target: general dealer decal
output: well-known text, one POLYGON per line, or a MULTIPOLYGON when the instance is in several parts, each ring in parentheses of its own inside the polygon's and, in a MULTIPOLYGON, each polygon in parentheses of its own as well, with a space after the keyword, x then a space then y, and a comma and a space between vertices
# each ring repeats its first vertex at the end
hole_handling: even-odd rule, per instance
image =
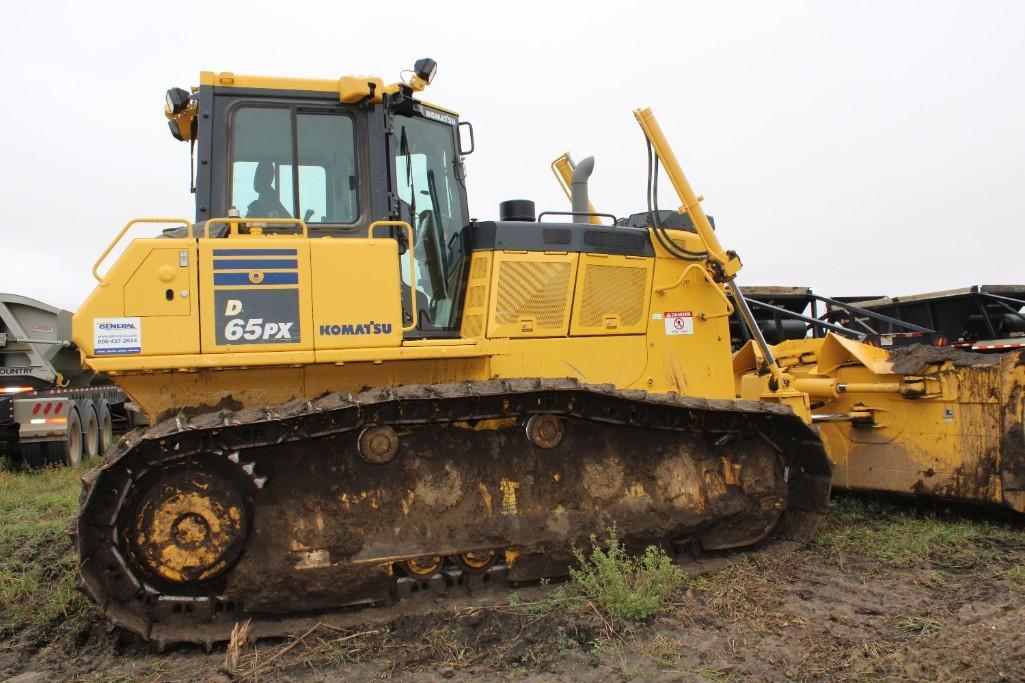
POLYGON ((693 314, 689 311, 683 312, 664 312, 665 333, 668 335, 690 335, 694 333, 693 314))
POLYGON ((94 351, 96 355, 136 354, 141 352, 142 342, 141 319, 137 317, 123 317, 119 318, 94 318, 94 351))

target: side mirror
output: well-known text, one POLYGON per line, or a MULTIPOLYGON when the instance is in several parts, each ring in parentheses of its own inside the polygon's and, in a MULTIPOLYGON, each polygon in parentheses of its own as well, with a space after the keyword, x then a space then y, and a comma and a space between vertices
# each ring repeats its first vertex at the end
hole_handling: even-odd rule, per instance
POLYGON ((465 121, 458 123, 457 129, 457 133, 459 148, 459 152, 462 157, 470 154, 474 151, 475 147, 474 133, 472 123, 465 121), (469 144, 469 148, 465 149, 464 139, 468 139, 469 144), (467 133, 465 137, 463 131, 465 126, 467 133))

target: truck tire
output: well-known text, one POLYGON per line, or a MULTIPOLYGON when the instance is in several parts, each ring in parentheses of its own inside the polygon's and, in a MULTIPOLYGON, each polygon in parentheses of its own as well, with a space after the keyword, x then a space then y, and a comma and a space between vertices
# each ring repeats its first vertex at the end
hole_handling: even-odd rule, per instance
POLYGON ((73 467, 81 464, 83 451, 83 438, 82 421, 77 408, 72 408, 68 414, 68 421, 65 439, 57 442, 50 442, 46 444, 47 448, 48 461, 53 464, 60 464, 73 467))
POLYGON ((96 411, 98 424, 99 450, 99 454, 105 454, 112 444, 113 440, 112 421, 112 417, 109 405, 106 399, 100 399, 96 401, 96 411))
POLYGON ((100 444, 98 420, 97 412, 92 401, 85 401, 80 408, 81 412, 83 437, 82 442, 83 447, 82 449, 84 457, 96 457, 100 452, 100 444))

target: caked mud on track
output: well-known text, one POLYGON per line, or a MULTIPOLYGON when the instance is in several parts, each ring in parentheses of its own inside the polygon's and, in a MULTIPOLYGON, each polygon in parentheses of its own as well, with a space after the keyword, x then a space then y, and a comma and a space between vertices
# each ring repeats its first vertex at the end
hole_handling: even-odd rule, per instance
POLYGON ((627 546, 697 547, 714 551, 748 547, 776 537, 807 541, 828 505, 830 467, 819 439, 788 408, 759 402, 713 401, 579 384, 571 380, 498 380, 486 382, 400 387, 234 411, 223 410, 169 420, 127 436, 100 469, 88 476, 75 536, 80 556, 80 586, 111 622, 159 642, 212 642, 227 639, 234 622, 251 618, 259 635, 288 634, 297 619, 347 606, 390 603, 403 594, 458 585, 532 581, 566 574, 572 549, 614 524, 627 546))

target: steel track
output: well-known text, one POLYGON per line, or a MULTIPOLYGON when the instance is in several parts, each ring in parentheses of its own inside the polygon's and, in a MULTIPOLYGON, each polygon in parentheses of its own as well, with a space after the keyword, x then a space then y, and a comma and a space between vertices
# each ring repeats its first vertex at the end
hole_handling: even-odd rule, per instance
MULTIPOLYGON (((494 567, 484 576, 470 576, 448 569, 425 581, 393 577, 387 590, 345 601, 326 610, 323 605, 309 612, 275 615, 273 610, 252 610, 218 592, 174 591, 147 579, 131 562, 118 524, 126 501, 141 478, 196 458, 227 458, 242 470, 254 452, 284 453, 328 439, 350 438, 369 425, 416 426, 463 424, 547 414, 603 425, 617 425, 698 436, 716 447, 740 439, 759 439, 773 447, 785 465, 788 494, 785 512, 767 540, 809 541, 828 506, 830 466, 819 438, 786 407, 761 402, 708 400, 617 389, 607 385, 585 385, 572 380, 536 380, 532 379, 404 386, 352 394, 330 394, 312 401, 296 400, 277 406, 214 411, 170 420, 128 434, 107 457, 104 465, 84 477, 80 512, 72 534, 79 553, 79 588, 98 605, 110 623, 162 644, 188 642, 206 645, 228 639, 235 622, 252 619, 254 635, 285 636, 332 613, 343 614, 357 606, 380 605, 422 594, 438 595, 460 585, 472 590, 541 576, 515 575, 505 566, 494 567)), ((264 476, 258 466, 245 468, 257 515, 264 476)))

